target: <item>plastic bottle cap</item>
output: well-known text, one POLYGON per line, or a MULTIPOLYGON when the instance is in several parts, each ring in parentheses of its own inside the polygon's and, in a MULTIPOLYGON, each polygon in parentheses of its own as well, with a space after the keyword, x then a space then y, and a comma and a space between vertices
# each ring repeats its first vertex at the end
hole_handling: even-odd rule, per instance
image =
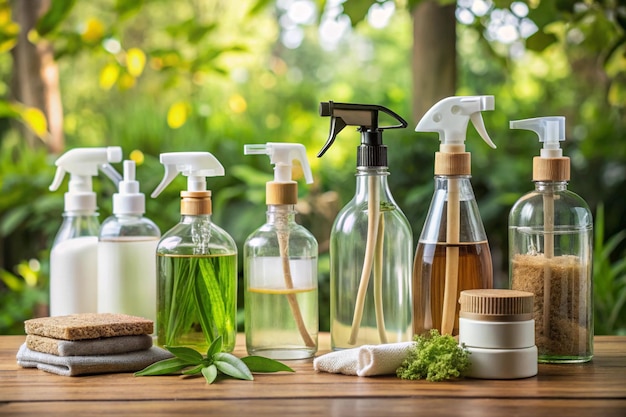
POLYGON ((460 317, 486 321, 516 321, 531 320, 533 317, 534 294, 522 291, 501 289, 477 289, 475 290, 466 290, 461 292, 459 301, 460 305, 460 317))
POLYGON ((122 147, 100 147, 96 148, 74 148, 61 155, 55 162, 57 169, 52 183, 49 187, 50 191, 56 191, 60 186, 66 173, 70 174, 68 189, 64 196, 65 204, 65 211, 89 211, 93 212, 97 209, 96 204, 96 195, 92 189, 92 177, 98 175, 99 169, 117 185, 122 178, 109 163, 120 162, 122 158, 122 147))
POLYGON ((350 103, 341 103, 329 101, 320 103, 320 117, 331 117, 331 127, 327 141, 318 155, 319 158, 330 148, 338 134, 347 126, 357 126, 361 136, 361 143, 357 150, 357 167, 388 167, 387 154, 387 148, 383 143, 383 131, 388 129, 405 128, 408 124, 402 117, 385 107, 377 105, 350 103), (396 120, 399 124, 384 126, 379 125, 379 113, 384 113, 396 120))
POLYGON ((224 176, 224 169, 220 162, 209 152, 174 152, 160 154, 160 162, 164 165, 165 173, 161 182, 150 196, 155 199, 174 179, 179 173, 187 177, 187 190, 180 193, 181 197, 181 215, 212 215, 211 192, 206 187, 206 177, 224 176))
POLYGON ((432 106, 419 122, 415 129, 419 132, 438 132, 441 143, 439 151, 435 155, 435 175, 471 175, 471 157, 469 152, 465 152, 465 144, 467 128, 470 120, 481 137, 490 147, 496 148, 487 132, 481 115, 482 111, 495 109, 495 101, 493 96, 455 96, 445 98, 432 106))
POLYGON ((130 160, 126 160, 123 167, 124 173, 123 179, 118 185, 119 192, 113 195, 113 214, 143 214, 145 211, 145 197, 143 193, 140 193, 139 186, 139 182, 135 180, 135 174, 136 170, 134 161, 130 160))
POLYGON ((267 182, 266 187, 266 204, 271 205, 292 205, 297 203, 298 191, 297 183, 292 180, 292 163, 294 159, 299 160, 307 183, 312 183, 313 179, 311 169, 306 156, 306 150, 304 145, 295 143, 279 143, 267 142, 269 143, 258 145, 254 144, 244 145, 244 155, 265 154, 270 157, 270 163, 275 165, 274 172, 274 181, 267 182))
POLYGON ((533 181, 568 181, 570 178, 570 158, 562 156, 562 150, 560 147, 560 142, 565 140, 565 117, 561 116, 550 116, 510 121, 510 128, 528 130, 535 132, 539 140, 543 145, 539 156, 533 158, 533 181))

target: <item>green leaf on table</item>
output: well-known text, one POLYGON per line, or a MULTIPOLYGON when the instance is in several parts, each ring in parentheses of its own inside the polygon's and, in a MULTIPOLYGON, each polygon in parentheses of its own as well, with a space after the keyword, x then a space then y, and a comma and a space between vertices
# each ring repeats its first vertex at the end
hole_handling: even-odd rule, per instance
POLYGON ((212 358, 216 353, 221 352, 222 348, 222 339, 221 335, 214 339, 213 341, 207 350, 207 359, 213 360, 212 359, 212 358))
POLYGON ((252 380, 254 379, 252 374, 244 362, 242 362, 239 358, 227 353, 221 352, 214 355, 214 364, 217 368, 217 369, 223 373, 238 379, 248 380, 252 380))
POLYGON ((216 366, 214 365, 210 365, 210 366, 202 368, 202 373, 208 384, 212 384, 215 380, 216 379, 218 374, 218 370, 216 366))
POLYGON ((157 362, 134 374, 136 376, 149 376, 166 375, 175 373, 179 372, 190 365, 189 363, 179 358, 175 357, 157 362))
POLYGON ((194 367, 183 371, 182 374, 185 375, 196 375, 201 373, 202 371, 206 366, 203 364, 199 364, 194 367))
POLYGON ((249 356, 241 358, 241 359, 251 372, 268 373, 285 371, 286 372, 295 372, 292 368, 278 361, 269 358, 258 356, 249 356))
POLYGON ((222 346, 222 339, 219 335, 208 348, 206 357, 191 348, 170 346, 165 347, 176 357, 157 362, 136 373, 135 376, 153 376, 158 375, 181 374, 191 376, 202 374, 206 380, 208 384, 212 384, 220 373, 237 379, 248 380, 254 380, 252 372, 295 372, 292 368, 275 360, 258 356, 249 356, 241 359, 229 353, 221 352, 222 346))
POLYGON ((202 355, 198 352, 192 348, 184 347, 166 346, 166 349, 172 353, 173 355, 182 360, 187 362, 187 364, 194 365, 199 364, 204 359, 202 355))

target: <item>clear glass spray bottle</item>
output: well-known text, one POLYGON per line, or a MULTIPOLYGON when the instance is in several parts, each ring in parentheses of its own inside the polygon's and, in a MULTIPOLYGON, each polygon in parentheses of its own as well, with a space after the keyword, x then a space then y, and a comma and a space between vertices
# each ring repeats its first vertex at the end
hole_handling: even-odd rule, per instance
POLYGON ((491 255, 487 238, 470 181, 471 175, 471 154, 465 151, 466 128, 471 120, 484 142, 495 148, 485 129, 481 114, 485 110, 494 110, 494 96, 446 97, 434 105, 419 122, 415 130, 422 132, 437 132, 441 142, 439 152, 435 153, 435 192, 416 248, 413 278, 415 313, 413 325, 415 334, 421 334, 431 329, 436 329, 442 334, 459 335, 459 295, 462 290, 493 288, 493 272, 491 255))
POLYGON ((367 344, 379 344, 412 340, 411 263, 413 250, 412 232, 407 219, 393 198, 388 186, 387 147, 381 142, 384 129, 406 127, 406 121, 392 111, 381 106, 346 103, 323 102, 320 106, 320 116, 331 117, 331 128, 328 140, 317 156, 322 156, 332 145, 338 133, 347 125, 358 126, 361 133, 361 144, 357 150, 356 192, 354 197, 338 214, 331 231, 330 249, 331 299, 331 348, 336 349, 345 349, 367 344), (378 126, 379 111, 385 113, 397 120, 400 124, 392 126, 378 126))

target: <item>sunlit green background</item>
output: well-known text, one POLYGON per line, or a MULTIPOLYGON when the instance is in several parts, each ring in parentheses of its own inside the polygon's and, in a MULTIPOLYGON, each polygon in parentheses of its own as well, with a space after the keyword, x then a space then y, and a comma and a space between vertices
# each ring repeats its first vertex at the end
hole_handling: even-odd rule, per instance
MULTIPOLYGON (((339 139, 343 143, 321 159, 315 156, 328 137, 328 120, 317 116, 318 102, 327 100, 385 105, 409 120, 409 129, 384 134, 389 147, 391 191, 410 221, 417 241, 433 191, 433 153, 439 148, 436 135, 413 132, 417 120, 413 100, 421 100, 412 82, 413 16, 424 1, 341 0, 128 0, 52 1, 51 8, 37 12, 38 1, 27 1, 19 16, 20 1, 0 1, 0 334, 23 333, 23 319, 47 313, 49 249, 60 223, 66 184, 53 194, 47 189, 54 175, 54 159, 72 147, 121 145, 126 158, 136 159, 143 193, 150 194, 164 173, 157 159, 160 152, 199 150, 212 152, 225 165, 226 177, 208 179, 214 198, 214 221, 233 235, 241 251, 243 241, 265 220, 264 185, 273 172, 266 158, 243 156, 244 143, 299 142, 305 145, 316 182, 300 185, 299 221, 313 231, 320 244, 320 310, 322 331, 328 329, 328 236, 336 213, 354 194, 355 151, 359 134, 347 132, 339 139), (52 52, 53 60, 30 72, 17 65, 16 52, 23 44, 52 52), (20 91, 31 85, 36 97, 51 93, 36 83, 45 78, 58 81, 58 105, 52 108, 27 102, 20 91), (27 17, 34 21, 35 29, 26 30, 27 17)), ((498 148, 490 150, 470 127, 466 148, 473 153, 473 184, 492 250, 497 286, 507 286, 507 218, 510 207, 522 194, 531 190, 532 158, 541 147, 533 134, 508 130, 509 120, 549 115, 567 116, 567 140, 562 147, 572 161, 571 190, 581 195, 591 206, 596 222, 594 269, 596 334, 626 334, 626 267, 624 238, 626 233, 626 9, 619 0, 592 1, 544 0, 463 0, 456 2, 456 51, 457 73, 455 91, 458 95, 493 94, 497 110, 483 114, 486 126, 498 148)), ((147 213, 164 232, 179 221, 179 196, 185 180, 179 177, 156 201, 148 198, 147 213)), ((113 185, 103 176, 93 182, 98 193, 101 221, 110 215, 113 185)), ((438 73, 416 74, 428 83, 437 80, 438 73)), ((439 0, 440 4, 455 7, 453 1, 439 0)))

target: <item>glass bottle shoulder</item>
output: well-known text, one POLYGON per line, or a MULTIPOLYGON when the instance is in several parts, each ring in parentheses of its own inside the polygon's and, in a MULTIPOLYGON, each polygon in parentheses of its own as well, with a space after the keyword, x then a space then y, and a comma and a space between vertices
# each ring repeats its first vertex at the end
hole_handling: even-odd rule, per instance
POLYGON ((587 228, 592 226, 593 221, 591 212, 588 205, 580 196, 573 192, 566 189, 563 189, 552 193, 536 190, 534 190, 524 195, 512 206, 509 217, 509 224, 512 226, 542 226, 544 222, 544 208, 546 205, 552 205, 555 225, 587 228))
POLYGON ((277 228, 275 224, 267 223, 248 236, 244 244, 244 248, 248 251, 252 250, 254 254, 260 251, 264 253, 273 251, 278 253, 280 246, 279 237, 283 234, 288 240, 289 250, 290 256, 295 256, 305 254, 308 256, 317 256, 318 246, 317 240, 311 232, 299 224, 292 222, 288 228, 277 228))
POLYGON ((78 212, 65 212, 63 215, 63 220, 54 240, 54 246, 66 240, 82 237, 93 237, 97 240, 100 228, 100 224, 97 212, 88 212, 82 213, 78 212))
POLYGON ((105 220, 102 224, 99 235, 100 240, 106 240, 116 238, 140 238, 144 237, 153 239, 161 236, 160 230, 156 224, 151 220, 142 216, 120 216, 112 215, 105 220))
MULTIPOLYGON (((361 220, 368 221, 368 200, 360 200, 355 197, 344 206, 339 212, 335 220, 335 226, 346 222, 350 223, 361 220)), ((380 213, 385 217, 385 221, 396 221, 402 223, 409 224, 405 215, 401 209, 392 198, 384 199, 381 198, 379 208, 380 206, 380 213)))
POLYGON ((435 188, 420 238, 421 243, 438 243, 447 241, 448 214, 451 197, 450 190, 451 185, 456 185, 458 192, 459 230, 459 242, 487 242, 487 237, 477 203, 474 195, 469 176, 452 177, 444 176, 435 176, 435 188), (457 180, 456 184, 451 184, 450 180, 457 180))
POLYGON ((232 255, 237 253, 237 248, 234 239, 223 229, 208 219, 197 216, 197 218, 185 219, 164 233, 157 248, 157 253, 162 254, 201 255, 232 255))

